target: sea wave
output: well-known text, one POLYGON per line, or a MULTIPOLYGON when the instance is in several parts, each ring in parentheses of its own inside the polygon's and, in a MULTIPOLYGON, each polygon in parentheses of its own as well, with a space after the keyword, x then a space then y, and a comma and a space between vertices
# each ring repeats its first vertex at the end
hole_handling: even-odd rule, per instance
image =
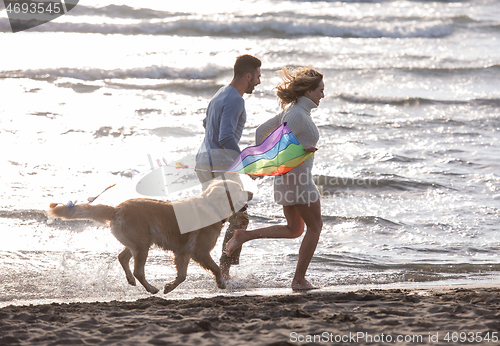
POLYGON ((362 225, 371 227, 377 225, 386 227, 391 228, 396 228, 402 226, 403 224, 386 219, 381 217, 373 216, 359 216, 355 217, 333 216, 323 215, 322 217, 323 221, 330 223, 334 223, 339 224, 337 223, 353 222, 358 223, 362 225))
POLYGON ((47 218, 46 214, 42 211, 40 210, 29 209, 25 210, 0 210, 0 218, 16 219, 25 220, 36 220, 38 221, 47 220, 47 218))
POLYGON ((78 16, 101 16, 111 18, 119 18, 142 19, 157 19, 188 15, 188 13, 171 12, 151 9, 147 8, 138 8, 125 5, 110 5, 102 7, 90 7, 79 4, 71 11, 71 15, 78 16))
POLYGON ((115 69, 111 70, 95 68, 86 68, 82 69, 70 68, 28 69, 28 70, 0 71, 0 78, 19 78, 42 79, 51 79, 63 77, 91 81, 107 79, 123 79, 132 78, 155 79, 185 79, 189 80, 196 79, 211 79, 215 78, 221 73, 225 71, 222 67, 212 64, 208 64, 200 67, 176 68, 165 66, 156 66, 140 67, 128 69, 115 69))
MULTIPOLYGON (((154 65, 124 69, 78 68, 63 67, 55 68, 38 69, 16 70, 0 70, 0 78, 18 78, 41 79, 50 79, 63 77, 89 81, 112 79, 124 79, 131 78, 144 79, 195 80, 213 80, 225 73, 232 73, 230 68, 210 63, 203 65, 180 68, 154 65)), ((428 74, 447 73, 451 74, 464 73, 468 73, 475 74, 484 72, 490 75, 500 73, 500 65, 485 66, 429 68, 419 67, 401 67, 391 68, 390 70, 395 69, 420 74, 428 74)), ((446 100, 436 100, 421 98, 400 98, 364 96, 357 94, 342 94, 338 97, 350 102, 373 103, 405 104, 424 103, 447 102, 446 100)), ((327 68, 321 69, 325 72, 330 71, 336 73, 347 70, 340 67, 338 68, 327 68)), ((297 51, 293 54, 299 54, 304 53, 301 51, 297 51)), ((262 70, 271 73, 275 70, 262 70)), ((488 102, 488 99, 482 99, 481 102, 488 102)), ((379 69, 388 69, 382 67, 379 69)))
MULTIPOLYGON (((110 5, 102 7, 91 7, 80 4, 72 10, 71 15, 76 16, 94 16, 111 18, 132 19, 139 19, 144 20, 188 17, 197 13, 193 12, 174 12, 158 10, 149 8, 133 7, 125 5, 110 5)), ((281 18, 286 17, 298 19, 303 18, 307 18, 311 20, 341 20, 352 21, 348 18, 329 14, 319 15, 308 15, 304 13, 303 9, 297 10, 290 8, 285 11, 275 12, 271 11, 267 12, 259 12, 255 14, 250 13, 246 16, 236 16, 236 18, 249 18, 253 19, 262 18, 281 18)), ((414 20, 418 21, 436 19, 436 15, 429 14, 428 16, 420 17, 410 12, 407 14, 401 13, 396 16, 378 16, 370 15, 368 18, 373 21, 379 21, 383 22, 407 20, 414 20)), ((470 23, 479 21, 465 14, 459 15, 452 15, 447 18, 460 23, 470 23)), ((364 0, 360 1, 356 0, 354 2, 360 2, 365 3, 370 1, 364 0)), ((380 3, 380 0, 373 0, 372 2, 380 3)), ((327 2, 339 2, 337 0, 327 2)))
POLYGON ((444 100, 416 97, 395 97, 354 94, 346 94, 344 93, 337 96, 338 98, 351 103, 376 104, 398 105, 409 106, 433 104, 465 105, 474 104, 472 105, 493 106, 500 106, 500 98, 489 98, 485 99, 481 98, 461 100, 444 100))
MULTIPOLYGON (((303 2, 310 3, 319 2, 336 3, 340 2, 345 3, 376 3, 374 4, 382 3, 386 3, 393 2, 393 0, 341 0, 343 1, 335 0, 288 0, 291 2, 303 2)), ((409 2, 416 2, 418 3, 433 2, 456 3, 467 2, 470 0, 409 0, 409 2)))
MULTIPOLYGON (((147 35, 211 36, 222 37, 266 37, 287 38, 313 36, 367 38, 379 38, 383 37, 394 38, 422 37, 427 38, 448 36, 452 33, 452 22, 447 20, 440 20, 424 21, 418 20, 408 21, 404 20, 387 22, 383 21, 359 21, 318 20, 314 18, 284 18, 278 15, 271 17, 229 17, 222 20, 217 18, 200 18, 195 16, 183 17, 155 22, 135 22, 127 24, 105 23, 98 24, 84 23, 70 23, 50 22, 27 31, 58 32, 94 33, 102 34, 147 35)), ((6 32, 11 31, 7 24, 3 26, 0 30, 6 32)))
MULTIPOLYGON (((419 263, 414 262, 400 263, 374 262, 372 258, 368 259, 351 255, 329 254, 315 254, 315 260, 326 264, 330 263, 339 267, 370 269, 380 271, 395 271, 412 276, 418 273, 425 276, 449 274, 489 273, 490 272, 500 272, 500 265, 496 263, 435 263, 423 261, 419 263)), ((453 253, 452 249, 443 248, 435 254, 448 254, 453 253)), ((402 248, 410 253, 417 251, 417 248, 402 248)), ((428 279, 424 280, 414 280, 417 281, 433 281, 439 278, 428 279)), ((429 253, 428 249, 423 249, 422 252, 429 253)))
POLYGON ((442 61, 439 65, 432 67, 413 66, 405 67, 399 67, 400 70, 407 70, 408 72, 416 74, 433 76, 442 75, 470 74, 475 75, 479 73, 486 73, 490 76, 493 74, 500 74, 500 64, 490 64, 474 61, 463 61, 451 59, 447 59, 447 61, 442 61))
POLYGON ((379 189, 387 189, 403 191, 418 190, 426 190, 430 188, 446 188, 438 183, 413 180, 394 175, 390 175, 386 177, 342 177, 319 175, 313 177, 315 184, 319 186, 323 193, 339 192, 345 189, 355 190, 356 189, 370 189, 374 190, 379 189))
POLYGON ((86 230, 88 227, 97 225, 94 221, 80 220, 71 220, 53 219, 49 219, 46 214, 44 210, 28 209, 15 209, 13 210, 0 210, 0 218, 10 219, 14 219, 19 221, 22 223, 27 223, 35 221, 37 222, 44 223, 51 227, 59 229, 66 229, 78 232, 86 230))

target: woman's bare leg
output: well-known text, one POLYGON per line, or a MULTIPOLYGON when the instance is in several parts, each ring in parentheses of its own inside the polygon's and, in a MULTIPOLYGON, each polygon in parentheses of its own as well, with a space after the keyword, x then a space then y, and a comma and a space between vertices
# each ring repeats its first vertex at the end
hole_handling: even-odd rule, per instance
POLYGON ((304 230, 304 222, 307 226, 307 230, 299 250, 299 256, 295 274, 292 283, 292 289, 297 290, 308 290, 317 288, 310 283, 305 279, 305 275, 318 243, 323 224, 322 220, 320 199, 314 203, 301 205, 287 206, 283 207, 288 224, 286 225, 271 226, 250 231, 240 230, 236 230, 234 235, 227 244, 226 248, 226 252, 228 256, 237 248, 247 241, 262 238, 295 238, 300 236, 304 230))
POLYGON ((294 206, 283 206, 284 213, 287 221, 287 225, 282 225, 270 226, 248 231, 240 229, 236 230, 233 236, 228 242, 226 246, 226 253, 229 257, 232 252, 244 243, 253 239, 266 238, 297 238, 304 232, 304 221, 294 206))
POLYGON ((301 205, 294 205, 297 211, 307 226, 307 230, 300 247, 298 261, 294 278, 292 282, 292 289, 297 290, 307 290, 317 288, 315 287, 305 279, 305 275, 318 243, 323 224, 321 214, 321 209, 320 200, 313 203, 301 205))

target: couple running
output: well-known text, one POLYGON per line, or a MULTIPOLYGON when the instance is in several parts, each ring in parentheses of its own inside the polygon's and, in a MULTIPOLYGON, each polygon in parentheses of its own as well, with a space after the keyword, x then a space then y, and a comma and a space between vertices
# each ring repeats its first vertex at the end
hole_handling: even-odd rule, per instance
MULTIPOLYGON (((317 288, 305 279, 305 275, 317 245, 323 224, 321 215, 320 194, 312 179, 312 170, 314 155, 305 162, 282 176, 274 177, 274 198, 276 203, 282 205, 287 224, 267 227, 246 231, 249 221, 246 210, 241 210, 231 216, 224 240, 220 266, 224 277, 228 280, 230 266, 239 264, 241 245, 250 240, 261 238, 296 238, 302 235, 306 225, 307 230, 300 247, 298 261, 292 284, 292 290, 308 290, 317 288)), ((196 173, 204 189, 209 185, 210 181, 223 174, 211 171, 229 167, 240 153, 239 143, 246 120, 244 100, 242 96, 246 93, 251 94, 260 81, 261 73, 261 61, 250 55, 240 55, 236 60, 234 67, 234 76, 230 84, 221 88, 213 97, 208 106, 203 124, 205 131, 204 141, 196 157, 196 173)), ((294 70, 283 68, 281 74, 283 81, 276 87, 278 100, 283 111, 258 127, 256 131, 256 144, 260 144, 271 132, 285 121, 306 151, 314 152, 319 138, 319 132, 311 117, 311 110, 317 107, 324 96, 324 88, 323 75, 313 68, 302 68, 294 70)), ((224 173, 224 178, 241 183, 239 175, 235 173, 224 173)))

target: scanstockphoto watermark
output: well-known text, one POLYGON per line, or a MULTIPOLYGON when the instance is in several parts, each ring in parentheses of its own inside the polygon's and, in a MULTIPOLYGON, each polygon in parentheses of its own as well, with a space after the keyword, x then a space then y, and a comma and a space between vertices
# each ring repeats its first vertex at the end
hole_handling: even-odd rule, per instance
POLYGON ((194 157, 189 156, 173 162, 167 163, 166 159, 156 161, 159 167, 155 167, 153 157, 148 154, 151 170, 142 175, 136 185, 136 192, 145 196, 165 197, 174 198, 171 201, 179 228, 181 234, 192 232, 203 228, 225 219, 244 208, 249 199, 249 194, 242 181, 233 177, 237 174, 227 174, 219 173, 206 181, 206 188, 203 188, 202 183, 197 176, 194 157), (193 190, 186 195, 187 190, 193 190), (197 190, 202 190, 199 196, 197 190), (201 197, 193 199, 188 197, 201 197))
POLYGON ((280 185, 304 185, 309 184, 312 179, 317 185, 322 186, 335 188, 343 188, 347 187, 358 188, 367 188, 375 185, 379 187, 379 179, 372 177, 364 177, 360 178, 352 177, 353 178, 345 177, 314 176, 312 174, 303 172, 298 174, 291 172, 276 178, 275 184, 280 185))
POLYGON ((46 23, 66 14, 76 6, 79 0, 44 0, 40 1, 34 0, 3 0, 11 27, 13 33, 23 31, 46 23))
MULTIPOLYGON (((245 190, 252 190, 249 186, 245 187, 244 176, 236 173, 223 172, 218 169, 213 170, 211 165, 198 165, 197 160, 201 157, 187 156, 176 162, 167 163, 166 159, 158 160, 153 160, 152 156, 148 155, 151 170, 141 177, 136 186, 136 190, 139 194, 147 196, 170 197, 183 194, 188 190, 204 190, 203 185, 208 186, 215 181, 221 181, 227 193, 223 193, 216 201, 206 200, 207 210, 217 210, 213 217, 199 216, 187 205, 177 204, 174 209, 181 228, 181 233, 187 233, 209 225, 219 221, 218 217, 226 218, 242 208, 247 202, 245 190), (239 186, 223 182, 231 180, 238 181, 239 186), (199 180, 202 175, 204 183, 199 180), (198 174, 203 170, 206 174, 198 174), (158 167, 154 166, 156 161, 158 167)), ((284 175, 275 177, 275 185, 274 194, 275 200, 284 204, 308 204, 316 201, 321 197, 333 196, 338 197, 352 197, 350 186, 365 187, 372 185, 378 185, 378 180, 370 178, 363 179, 326 177, 313 177, 310 172, 289 172, 284 175), (314 186, 319 184, 318 189, 314 186)), ((225 160, 230 163, 238 153, 230 153, 226 150, 214 150, 210 150, 210 157, 219 161, 225 160)), ((202 196, 208 197, 204 192, 202 196)))
POLYGON ((474 343, 497 344, 499 340, 499 332, 474 332, 470 331, 450 332, 445 331, 435 332, 430 332, 422 334, 391 334, 379 333, 357 332, 351 332, 343 334, 338 334, 326 331, 319 334, 305 334, 294 332, 290 332, 290 342, 329 344, 349 343, 354 344, 365 343, 390 344, 402 343, 413 344, 431 344, 443 342, 451 345, 459 343, 474 343))
POLYGON ((289 204, 298 202, 304 204, 317 200, 320 197, 351 197, 354 195, 358 197, 368 197, 370 187, 379 186, 379 180, 372 177, 362 178, 344 178, 336 177, 314 176, 310 173, 303 172, 298 174, 294 173, 288 173, 282 176, 276 177, 274 183, 277 188, 274 192, 275 200, 289 204), (318 191, 307 186, 313 183, 317 185, 318 191))
POLYGON ((320 195, 324 198, 330 198, 328 197, 337 198, 347 198, 351 197, 364 198, 370 198, 374 196, 371 193, 371 192, 360 190, 355 189, 347 188, 340 190, 335 190, 330 188, 326 188, 323 186, 318 186, 318 191, 319 189, 320 195))
POLYGON ((343 334, 338 334, 326 331, 319 334, 303 334, 295 332, 290 332, 290 342, 294 343, 299 342, 332 344, 345 343, 383 343, 398 343, 402 342, 411 343, 423 343, 425 341, 431 340, 431 334, 425 335, 420 334, 418 335, 394 335, 381 333, 379 334, 375 334, 364 332, 351 332, 343 334))
POLYGON ((374 177, 357 177, 359 178, 354 177, 348 178, 350 177, 335 177, 323 176, 319 176, 315 178, 317 184, 325 186, 338 187, 369 187, 374 185, 379 186, 379 179, 374 177))

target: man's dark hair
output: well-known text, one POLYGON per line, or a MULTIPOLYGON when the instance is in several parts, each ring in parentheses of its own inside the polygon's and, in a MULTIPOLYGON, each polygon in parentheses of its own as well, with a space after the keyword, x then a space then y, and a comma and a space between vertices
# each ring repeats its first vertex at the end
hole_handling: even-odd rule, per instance
POLYGON ((261 61, 257 58, 253 56, 246 54, 245 55, 241 55, 236 58, 236 61, 234 67, 234 77, 241 77, 248 73, 249 73, 253 74, 257 69, 257 68, 261 67, 261 61))

